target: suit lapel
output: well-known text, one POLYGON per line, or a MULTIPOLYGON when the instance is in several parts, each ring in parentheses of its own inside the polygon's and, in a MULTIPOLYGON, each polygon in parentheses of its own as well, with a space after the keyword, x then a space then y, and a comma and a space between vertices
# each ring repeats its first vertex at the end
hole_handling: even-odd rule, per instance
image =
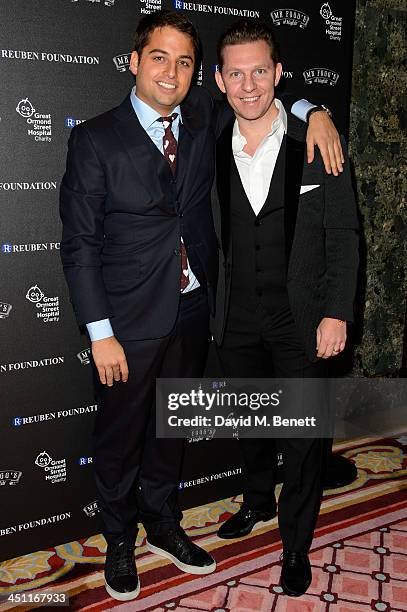
POLYGON ((231 164, 233 160, 232 145, 232 138, 233 128, 235 117, 225 128, 217 141, 216 152, 216 188, 221 214, 221 230, 222 248, 225 255, 227 254, 229 247, 230 232, 231 180, 231 164))
POLYGON ((288 132, 286 138, 286 158, 285 169, 284 192, 284 218, 285 234, 286 256, 286 264, 288 269, 289 259, 294 238, 298 209, 304 163, 305 143, 303 140, 298 140, 293 137, 293 132, 290 117, 288 114, 288 132))
POLYGON ((171 171, 168 163, 147 134, 140 124, 128 97, 115 111, 116 121, 113 126, 125 149, 132 163, 138 178, 152 198, 153 202, 166 212, 170 213, 174 213, 174 207, 167 197, 165 191, 162 186, 167 184, 171 175, 171 171), (158 177, 158 181, 151 178, 158 177))
POLYGON ((184 209, 188 201, 188 196, 191 192, 191 187, 194 183, 196 174, 198 172, 200 159, 203 150, 202 143, 208 129, 208 125, 205 122, 199 108, 193 105, 187 100, 181 104, 182 120, 179 128, 178 149, 177 184, 178 198, 180 202, 180 209, 184 209))

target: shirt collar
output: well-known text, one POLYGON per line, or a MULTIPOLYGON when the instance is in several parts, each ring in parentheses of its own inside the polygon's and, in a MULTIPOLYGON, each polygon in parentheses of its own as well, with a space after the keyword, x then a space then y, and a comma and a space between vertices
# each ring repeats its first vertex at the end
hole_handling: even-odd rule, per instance
MULTIPOLYGON (((283 105, 279 99, 275 98, 274 101, 278 111, 277 117, 272 122, 270 131, 265 137, 265 139, 271 137, 276 134, 277 130, 282 126, 285 134, 287 133, 287 114, 285 110, 283 105)), ((247 142, 246 138, 241 134, 238 123, 237 118, 233 126, 232 142, 233 153, 238 153, 242 151, 247 142)))
MULTIPOLYGON (((157 120, 161 115, 147 104, 136 96, 136 86, 134 86, 131 91, 130 95, 130 99, 134 110, 140 123, 144 130, 146 130, 152 126, 157 120)), ((173 112, 178 113, 179 120, 182 122, 181 108, 178 104, 178 106, 174 108, 173 112)))

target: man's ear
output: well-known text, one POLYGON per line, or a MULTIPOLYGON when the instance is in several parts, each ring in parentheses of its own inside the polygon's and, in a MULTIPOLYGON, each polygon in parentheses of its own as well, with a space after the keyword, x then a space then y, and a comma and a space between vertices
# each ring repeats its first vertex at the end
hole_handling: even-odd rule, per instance
POLYGON ((282 65, 281 63, 277 63, 276 65, 275 72, 275 81, 274 86, 276 87, 278 84, 281 78, 282 72, 282 65))
POLYGON ((226 93, 226 89, 224 83, 221 73, 218 69, 215 73, 215 80, 219 88, 222 92, 222 93, 226 93))
POLYGON ((133 51, 131 55, 129 68, 132 74, 135 75, 137 74, 139 62, 139 56, 137 52, 133 51))

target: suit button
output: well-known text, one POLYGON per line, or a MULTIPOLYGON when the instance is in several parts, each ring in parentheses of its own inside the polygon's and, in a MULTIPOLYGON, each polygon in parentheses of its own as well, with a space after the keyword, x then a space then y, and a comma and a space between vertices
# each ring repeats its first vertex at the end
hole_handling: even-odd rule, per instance
POLYGON ((180 256, 181 253, 179 249, 174 249, 174 255, 176 256, 180 256))
POLYGON ((257 296, 261 297, 263 293, 261 289, 257 289, 256 292, 257 296))
POLYGON ((255 223, 256 228, 257 227, 261 225, 261 221, 258 219, 256 219, 254 225, 255 223))
POLYGON ((256 267, 256 272, 261 272, 262 271, 260 267, 256 267))
POLYGON ((259 246, 261 245, 256 245, 255 248, 256 251, 259 251, 261 247, 259 246))
POLYGON ((183 217, 183 213, 181 212, 177 215, 181 218, 183 217))

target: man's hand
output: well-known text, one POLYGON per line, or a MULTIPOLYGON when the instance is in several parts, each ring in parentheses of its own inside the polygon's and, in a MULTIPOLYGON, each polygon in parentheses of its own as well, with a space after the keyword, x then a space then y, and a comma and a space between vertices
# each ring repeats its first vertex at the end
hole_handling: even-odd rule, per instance
POLYGON ((346 322, 337 319, 329 318, 323 318, 317 329, 317 356, 321 358, 326 359, 337 355, 344 350, 346 341, 346 322))
POLYGON ((123 348, 114 336, 92 342, 92 355, 99 374, 100 380, 102 384, 106 384, 110 387, 113 386, 113 381, 120 381, 127 382, 129 372, 126 357, 123 348))
POLYGON ((344 158, 339 135, 334 124, 326 111, 317 111, 312 114, 309 119, 309 124, 307 132, 307 159, 310 164, 314 158, 314 147, 317 145, 321 153, 327 174, 333 173, 336 176, 343 171, 344 158))

